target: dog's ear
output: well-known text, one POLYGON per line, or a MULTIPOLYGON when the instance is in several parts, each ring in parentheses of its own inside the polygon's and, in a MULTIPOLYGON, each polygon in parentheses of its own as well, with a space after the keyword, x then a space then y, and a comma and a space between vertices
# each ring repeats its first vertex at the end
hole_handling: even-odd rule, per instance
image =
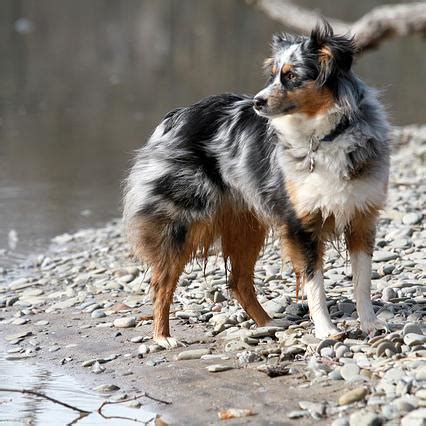
POLYGON ((323 20, 322 24, 315 27, 312 31, 310 36, 309 45, 310 49, 317 55, 319 74, 318 72, 317 82, 320 86, 324 85, 330 77, 348 72, 351 68, 354 54, 356 53, 356 49, 353 37, 346 35, 341 36, 335 35, 331 26, 327 21, 323 20))

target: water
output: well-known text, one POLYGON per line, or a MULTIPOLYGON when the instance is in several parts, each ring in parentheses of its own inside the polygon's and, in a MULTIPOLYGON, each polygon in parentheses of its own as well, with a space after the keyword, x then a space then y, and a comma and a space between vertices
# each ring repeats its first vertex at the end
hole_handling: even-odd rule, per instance
MULTIPOLYGON (((271 33, 284 29, 241 0, 114 0, 58 2, 53 0, 28 1, 24 0, 5 0, 0 3, 0 224, 0 267, 4 267, 44 248, 52 236, 84 227, 99 225, 120 214, 120 184, 134 149, 144 143, 155 125, 166 112, 180 105, 186 105, 210 94, 231 91, 255 94, 264 83, 260 65, 268 54, 271 33), (9 241, 10 230, 15 230, 17 238, 9 241)), ((384 95, 395 123, 424 122, 425 109, 423 77, 426 73, 425 43, 418 36, 386 43, 377 51, 366 54, 357 64, 358 71, 368 82, 385 90, 384 95)), ((381 2, 343 0, 339 2, 323 0, 315 5, 340 19, 353 20, 381 2)))
MULTIPOLYGON (((72 377, 55 373, 35 363, 28 361, 8 361, 0 356, 0 386, 17 389, 25 389, 42 393, 83 410, 90 411, 89 415, 80 418, 79 413, 70 409, 46 400, 40 397, 25 394, 0 392, 0 424, 5 424, 9 426, 20 425, 35 425, 33 426, 74 424, 83 425, 133 425, 138 424, 133 421, 121 419, 106 419, 96 412, 103 400, 99 395, 89 391, 72 377)), ((119 416, 137 420, 141 422, 148 422, 156 416, 149 408, 137 409, 115 404, 106 406, 101 412, 108 416, 119 416)))

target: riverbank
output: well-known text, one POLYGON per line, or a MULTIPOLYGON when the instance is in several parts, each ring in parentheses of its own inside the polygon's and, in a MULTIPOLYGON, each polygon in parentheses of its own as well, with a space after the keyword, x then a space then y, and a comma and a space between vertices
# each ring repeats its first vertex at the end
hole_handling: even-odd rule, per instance
MULTIPOLYGON (((425 309, 426 230, 424 226, 426 190, 425 146, 411 143, 403 146, 394 156, 388 206, 380 221, 373 267, 373 298, 378 317, 387 323, 391 333, 371 339, 358 332, 349 265, 345 261, 345 252, 329 248, 325 265, 328 305, 334 321, 347 332, 342 341, 319 341, 313 335, 306 304, 295 298, 294 278, 289 269, 281 266, 278 246, 272 237, 256 267, 255 281, 259 298, 266 310, 280 322, 281 327, 256 329, 228 292, 224 265, 220 256, 210 256, 206 269, 196 262, 187 268, 176 293, 171 322, 173 335, 186 343, 187 347, 165 352, 151 341, 151 304, 148 296, 150 272, 133 262, 122 239, 119 221, 113 221, 104 227, 59 236, 53 239, 51 249, 44 254, 30 259, 20 266, 5 269, 0 277, 0 333, 7 358, 14 362, 23 362, 30 357, 73 376, 97 392, 117 399, 129 397, 145 392, 173 404, 154 404, 154 409, 168 422, 180 424, 205 424, 220 423, 218 413, 231 408, 250 410, 233 413, 243 415, 254 414, 243 419, 230 420, 228 424, 305 424, 314 420, 321 424, 347 425, 378 424, 385 421, 389 424, 420 425, 426 409, 426 360, 424 319, 425 309)), ((141 397, 140 404, 149 403, 141 397)))

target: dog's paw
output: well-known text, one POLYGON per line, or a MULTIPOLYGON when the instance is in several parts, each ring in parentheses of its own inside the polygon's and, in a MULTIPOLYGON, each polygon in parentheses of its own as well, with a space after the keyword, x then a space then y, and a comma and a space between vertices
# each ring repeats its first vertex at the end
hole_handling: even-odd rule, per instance
POLYGON ((377 331, 381 331, 382 330, 386 333, 390 332, 388 325, 384 322, 375 317, 368 320, 365 320, 360 322, 360 326, 361 330, 369 336, 372 337, 376 334, 377 331))
POLYGON ((155 343, 162 347, 162 348, 167 350, 174 349, 178 347, 185 347, 186 345, 178 340, 174 338, 170 337, 160 336, 161 337, 156 337, 153 339, 155 343))

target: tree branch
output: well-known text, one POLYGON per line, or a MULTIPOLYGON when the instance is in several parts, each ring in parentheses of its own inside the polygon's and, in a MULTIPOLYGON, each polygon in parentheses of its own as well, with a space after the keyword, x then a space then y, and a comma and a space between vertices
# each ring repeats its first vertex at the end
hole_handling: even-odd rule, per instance
MULTIPOLYGON (((416 33, 420 33, 426 36, 426 3, 422 2, 377 6, 354 23, 350 23, 326 17, 337 34, 349 32, 353 34, 360 52, 363 52, 376 47, 384 41, 396 37, 401 37, 416 33)), ((250 4, 257 7, 273 19, 280 22, 290 29, 307 35, 311 30, 324 16, 317 10, 312 10, 299 6, 288 0, 245 0, 250 4)))

